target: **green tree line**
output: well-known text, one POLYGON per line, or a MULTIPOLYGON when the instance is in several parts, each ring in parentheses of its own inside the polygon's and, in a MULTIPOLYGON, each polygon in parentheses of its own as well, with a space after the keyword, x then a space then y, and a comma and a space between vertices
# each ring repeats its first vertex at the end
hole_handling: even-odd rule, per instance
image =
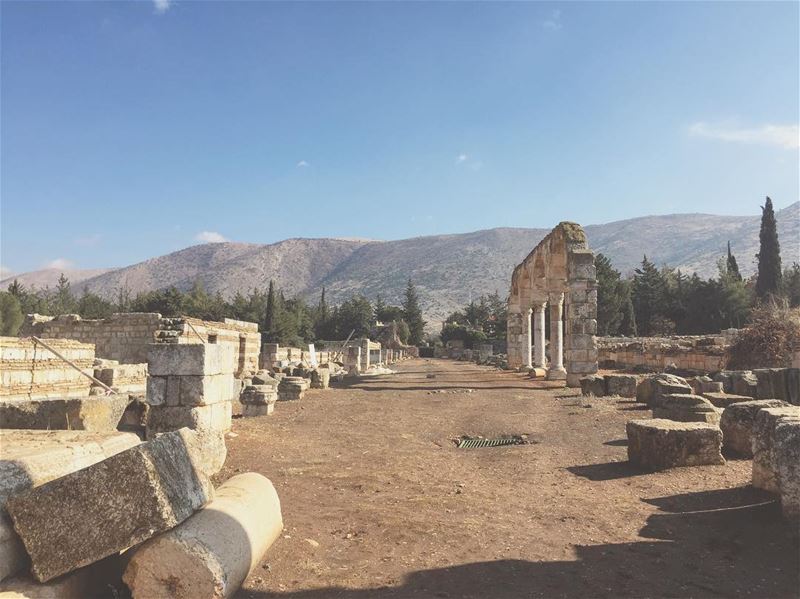
POLYGON ((291 345, 298 345, 318 340, 342 340, 352 332, 354 339, 374 333, 377 322, 397 324, 398 335, 403 343, 422 344, 425 326, 415 285, 409 278, 402 306, 387 305, 379 296, 373 304, 364 295, 357 295, 335 306, 328 306, 324 287, 317 305, 310 305, 301 297, 288 298, 271 280, 266 291, 254 289, 248 294, 238 292, 227 301, 220 293, 209 294, 198 281, 187 293, 174 287, 141 293, 134 297, 126 290, 119 291, 114 300, 107 300, 84 288, 79 295, 74 293, 68 279, 62 273, 55 288, 29 289, 15 280, 5 292, 0 292, 0 335, 17 335, 25 314, 36 313, 44 315, 78 314, 84 318, 105 318, 114 313, 157 312, 166 317, 188 316, 213 321, 221 321, 226 317, 258 323, 265 341, 291 345))

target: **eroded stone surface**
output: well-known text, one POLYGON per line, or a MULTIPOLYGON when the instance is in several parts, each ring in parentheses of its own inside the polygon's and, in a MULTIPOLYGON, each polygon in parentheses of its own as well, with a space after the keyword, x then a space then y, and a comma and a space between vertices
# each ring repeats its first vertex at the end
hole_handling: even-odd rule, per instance
POLYGON ((605 376, 606 382, 606 390, 608 395, 618 396, 628 398, 636 398, 638 379, 635 375, 619 374, 610 374, 605 376))
POLYGON ((782 511, 785 517, 796 524, 800 521, 800 418, 780 419, 775 427, 774 436, 774 461, 780 490, 782 511))
POLYGON ((726 460, 721 456, 722 433, 719 428, 711 424, 696 422, 680 422, 664 419, 630 420, 626 426, 628 441, 628 455, 630 461, 646 468, 657 470, 683 466, 713 465, 724 464, 726 460))
POLYGON ((97 395, 78 398, 49 398, 38 400, 17 399, 0 402, 0 429, 78 430, 105 432, 115 431, 129 402, 128 394, 112 394, 105 396, 97 395))
POLYGON ((138 436, 130 433, 101 433, 81 431, 7 430, 0 430, 0 581, 20 570, 28 563, 28 556, 4 508, 7 499, 36 486, 86 467, 140 443, 138 436))
POLYGON ((724 409, 720 422, 720 426, 723 433, 723 442, 725 450, 743 458, 753 458, 752 441, 752 434, 757 412, 764 408, 787 407, 787 403, 780 400, 771 400, 751 400, 733 403, 724 409))
POLYGON ((235 367, 233 347, 229 344, 187 343, 185 344, 152 344, 148 351, 148 372, 150 376, 198 376, 224 374, 233 374, 235 367))
POLYGON ((653 408, 653 418, 663 418, 683 422, 705 422, 710 424, 719 425, 720 415, 716 408, 707 400, 698 395, 688 394, 673 394, 663 396, 653 408))
POLYGON ((601 397, 606 395, 606 380, 604 376, 595 374, 591 375, 585 376, 580 379, 580 383, 582 395, 589 396, 601 397))
POLYGON ((692 394, 691 388, 684 379, 675 375, 664 373, 653 374, 646 376, 639 380, 637 385, 636 398, 638 402, 645 403, 651 408, 658 404, 662 396, 669 394, 692 394))
POLYGON ((753 486, 776 494, 780 492, 779 482, 774 453, 774 434, 777 423, 784 418, 793 419, 800 418, 800 408, 795 406, 783 407, 763 408, 757 412, 753 429, 752 438, 753 461, 752 466, 752 482, 753 486))
POLYGON ((176 528, 149 541, 135 551, 125 571, 124 579, 135 599, 166 597, 173 599, 200 599, 232 596, 238 589, 282 531, 283 527, 279 498, 271 482, 260 474, 247 473, 232 477, 219 487, 214 500, 176 528), (176 579, 175 572, 182 574, 176 579))
POLYGON ((185 440, 185 433, 173 432, 124 451, 86 468, 29 490, 8 500, 6 507, 32 561, 32 572, 39 581, 46 581, 99 560, 143 541, 182 522, 212 497, 213 489, 201 466, 185 440))

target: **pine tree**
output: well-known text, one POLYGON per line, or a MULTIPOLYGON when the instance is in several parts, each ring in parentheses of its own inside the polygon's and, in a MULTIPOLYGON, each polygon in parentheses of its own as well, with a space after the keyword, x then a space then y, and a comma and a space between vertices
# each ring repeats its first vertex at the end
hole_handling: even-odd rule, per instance
POLYGON ((600 252, 595 256, 596 278, 598 286, 597 295, 597 334, 604 336, 615 335, 619 332, 619 328, 622 321, 624 304, 629 297, 626 288, 621 280, 620 273, 613 268, 609 259, 600 252))
POLYGON ((410 277, 408 281, 403 304, 403 319, 408 324, 410 332, 409 341, 410 345, 418 345, 422 343, 423 339, 425 322, 422 317, 422 312, 419 304, 419 300, 416 289, 410 277))
POLYGON ((649 261, 645 255, 640 268, 636 269, 633 281, 632 298, 638 332, 644 336, 649 336, 661 328, 660 324, 664 321, 664 311, 666 300, 666 282, 662 274, 653 263, 649 261))
POLYGON ((54 315, 59 315, 63 314, 74 313, 76 308, 76 302, 74 297, 71 292, 71 286, 68 278, 62 272, 58 280, 52 304, 52 310, 54 315))
POLYGON ((740 273, 737 261, 734 255, 732 254, 730 241, 728 241, 727 248, 727 263, 726 261, 728 275, 734 279, 742 282, 742 277, 740 273))
POLYGON ((760 233, 760 249, 757 255, 758 269, 755 291, 758 299, 764 299, 771 295, 777 295, 781 292, 782 278, 780 248, 775 217, 771 199, 767 196, 765 204, 762 208, 762 215, 760 233))

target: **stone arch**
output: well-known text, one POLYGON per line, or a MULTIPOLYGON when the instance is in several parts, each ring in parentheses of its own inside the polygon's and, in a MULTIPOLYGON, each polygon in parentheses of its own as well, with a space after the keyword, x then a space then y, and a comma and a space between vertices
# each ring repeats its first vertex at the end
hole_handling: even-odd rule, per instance
POLYGON ((576 223, 562 222, 551 231, 513 271, 508 304, 508 361, 510 367, 547 368, 547 377, 551 379, 566 379, 568 386, 579 386, 580 377, 597 371, 596 329, 597 289, 594 259, 581 226, 576 223), (551 323, 550 346, 551 361, 547 365, 545 355, 545 308, 548 304, 550 308, 551 323))

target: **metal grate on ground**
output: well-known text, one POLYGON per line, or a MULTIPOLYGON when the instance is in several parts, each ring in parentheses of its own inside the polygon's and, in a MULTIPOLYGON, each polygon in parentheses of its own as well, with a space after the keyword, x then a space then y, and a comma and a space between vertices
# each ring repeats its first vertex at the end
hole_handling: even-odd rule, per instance
POLYGON ((514 445, 522 445, 527 443, 523 437, 515 435, 516 436, 506 436, 491 438, 485 438, 479 437, 477 438, 463 437, 457 442, 457 448, 479 448, 494 447, 514 445))

